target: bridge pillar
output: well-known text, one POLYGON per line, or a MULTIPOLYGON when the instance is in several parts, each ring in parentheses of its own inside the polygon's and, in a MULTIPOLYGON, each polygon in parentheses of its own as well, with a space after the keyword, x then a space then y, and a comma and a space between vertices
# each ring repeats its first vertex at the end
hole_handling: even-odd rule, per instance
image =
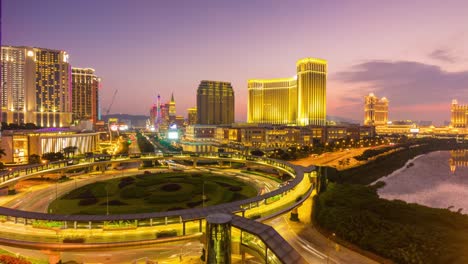
POLYGON ((290 218, 291 221, 299 222, 298 211, 297 207, 295 208, 291 211, 290 218))
POLYGON ((13 185, 9 185, 8 188, 8 195, 12 195, 16 194, 15 184, 11 184, 13 185))
POLYGON ((206 240, 207 254, 206 263, 218 263, 231 264, 231 226, 232 216, 227 214, 221 214, 213 214, 206 217, 206 240))

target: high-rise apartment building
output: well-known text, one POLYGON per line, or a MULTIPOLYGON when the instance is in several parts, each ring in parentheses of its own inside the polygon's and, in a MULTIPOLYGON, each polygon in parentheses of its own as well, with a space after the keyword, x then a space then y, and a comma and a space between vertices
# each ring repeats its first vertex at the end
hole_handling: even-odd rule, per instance
POLYGON ((234 92, 231 83, 229 82, 202 80, 199 85, 197 92, 197 123, 204 125, 213 125, 230 124, 234 122, 234 92))
POLYGON ((98 119, 99 121, 99 91, 100 79, 95 74, 95 70, 90 68, 76 68, 72 67, 72 105, 73 121, 75 122, 81 120, 91 120, 94 125, 98 119))
POLYGON ((451 126, 457 128, 468 128, 468 105, 460 105, 457 100, 452 100, 451 109, 451 126))
POLYGON ((22 47, 2 46, 1 50, 2 78, 1 88, 2 94, 1 104, 2 110, 2 121, 9 123, 33 123, 39 126, 48 127, 56 127, 69 126, 72 117, 71 108, 71 69, 68 61, 69 55, 63 51, 29 47, 22 47))
POLYGON ((315 126, 322 126, 326 125, 326 85, 327 63, 325 60, 313 58, 305 58, 298 61, 296 65, 297 75, 291 78, 252 80, 248 80, 248 113, 247 122, 252 123, 277 124, 288 124, 304 126, 312 125, 315 126))
POLYGON ((371 93, 365 97, 365 105, 364 110, 365 112, 364 125, 375 126, 382 126, 387 125, 388 121, 388 109, 389 101, 384 97, 380 98, 376 97, 373 93, 371 93))
POLYGON ((195 107, 191 107, 193 108, 188 108, 187 111, 188 116, 187 119, 187 125, 193 125, 197 124, 197 108, 195 107))

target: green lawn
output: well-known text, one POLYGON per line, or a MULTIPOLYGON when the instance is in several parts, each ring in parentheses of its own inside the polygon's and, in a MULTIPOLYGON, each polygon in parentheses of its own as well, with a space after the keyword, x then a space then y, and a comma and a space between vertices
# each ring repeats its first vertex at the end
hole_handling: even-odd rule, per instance
POLYGON ((204 188, 205 194, 205 206, 220 204, 249 198, 257 195, 257 190, 253 187, 242 181, 228 177, 221 176, 208 173, 196 173, 173 172, 169 173, 145 174, 132 177, 128 177, 93 183, 77 189, 51 203, 49 207, 49 212, 59 214, 106 214, 107 194, 109 203, 109 214, 156 212, 199 207, 203 207, 202 194, 204 188))

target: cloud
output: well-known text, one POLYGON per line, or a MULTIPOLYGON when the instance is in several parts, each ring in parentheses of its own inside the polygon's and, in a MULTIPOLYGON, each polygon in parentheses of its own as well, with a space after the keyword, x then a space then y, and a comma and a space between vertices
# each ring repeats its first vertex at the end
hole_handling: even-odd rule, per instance
POLYGON ((432 52, 429 55, 430 58, 444 62, 453 63, 455 63, 457 60, 451 53, 449 50, 445 49, 437 49, 432 52))
MULTIPOLYGON (((453 98, 457 98, 461 99, 466 98, 466 92, 468 88, 468 71, 450 72, 443 70, 439 66, 409 61, 391 61, 375 60, 352 66, 349 71, 338 72, 331 78, 346 83, 365 84, 374 88, 374 92, 379 96, 386 96, 393 105, 401 105, 428 104, 444 102, 449 103, 453 98)), ((355 89, 352 93, 361 96, 365 95, 359 89, 355 89)))

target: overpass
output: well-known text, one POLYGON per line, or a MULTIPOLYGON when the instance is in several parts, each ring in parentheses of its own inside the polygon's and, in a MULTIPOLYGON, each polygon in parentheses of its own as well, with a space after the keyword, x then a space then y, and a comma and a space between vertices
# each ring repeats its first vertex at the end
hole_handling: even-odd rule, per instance
MULTIPOLYGON (((291 263, 284 259, 295 259, 295 263, 305 263, 291 247, 284 241, 275 241, 260 232, 266 228, 249 229, 248 227, 262 224, 248 218, 259 218, 266 219, 275 215, 287 212, 300 205, 312 192, 316 186, 317 180, 317 173, 314 167, 307 168, 272 159, 233 154, 229 157, 219 157, 218 153, 207 153, 194 156, 180 154, 176 154, 169 157, 155 154, 146 154, 136 157, 112 157, 109 161, 91 162, 84 162, 75 165, 67 166, 66 162, 60 162, 22 168, 8 172, 1 176, 0 186, 9 186, 15 182, 47 173, 59 172, 79 168, 104 167, 125 162, 141 162, 145 160, 192 160, 194 167, 199 160, 208 160, 222 162, 231 162, 249 163, 269 166, 289 175, 294 178, 289 184, 271 192, 249 199, 203 208, 196 208, 165 212, 112 215, 57 215, 22 211, 9 208, 0 207, 0 225, 5 232, 0 233, 0 238, 18 246, 36 247, 40 249, 47 248, 53 250, 62 251, 92 248, 110 248, 143 241, 142 237, 127 237, 134 233, 153 234, 147 236, 148 240, 154 240, 154 230, 174 228, 181 239, 202 232, 206 216, 215 213, 224 213, 237 215, 238 222, 243 224, 238 226, 241 233, 245 232, 262 240, 264 245, 253 249, 268 262, 268 258, 278 260, 271 263, 291 263), (110 223, 122 222, 132 223, 132 229, 116 229, 105 232, 110 223), (57 228, 53 230, 42 229, 38 230, 34 225, 41 221, 54 224, 57 228), (78 234, 86 237, 86 241, 75 241, 75 243, 66 243, 66 238, 78 234), (14 230, 19 226, 26 232, 21 236, 7 231, 14 230), (39 241, 31 235, 33 232, 39 236, 39 241)), ((277 231, 269 230, 266 234, 270 236, 277 231)), ((252 246, 243 246, 252 250, 252 246)))

